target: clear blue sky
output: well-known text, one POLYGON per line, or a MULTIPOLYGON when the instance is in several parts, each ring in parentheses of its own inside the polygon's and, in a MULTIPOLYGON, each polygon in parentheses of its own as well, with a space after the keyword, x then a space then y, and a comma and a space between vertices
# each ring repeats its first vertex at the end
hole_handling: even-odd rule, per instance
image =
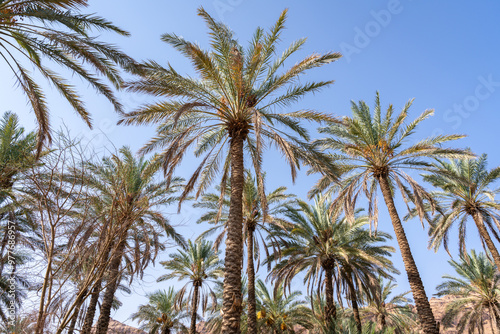
MULTIPOLYGON (((399 110, 409 98, 416 98, 410 113, 414 118, 427 108, 435 108, 435 116, 423 123, 416 138, 442 133, 461 133, 469 136, 455 143, 459 147, 471 147, 475 153, 489 153, 490 168, 500 164, 499 140, 500 72, 500 23, 498 16, 500 5, 497 1, 442 1, 438 2, 410 0, 390 1, 260 1, 237 0, 189 1, 167 1, 91 0, 86 12, 99 14, 132 33, 130 38, 102 35, 101 39, 112 42, 137 59, 153 59, 163 64, 169 61, 180 73, 192 73, 189 63, 159 39, 161 34, 173 32, 207 47, 206 27, 195 11, 200 6, 232 28, 244 46, 257 26, 266 28, 273 24, 284 8, 289 8, 289 15, 282 41, 283 50, 292 40, 307 36, 308 41, 298 56, 303 57, 313 52, 339 51, 345 55, 340 61, 311 72, 307 80, 335 80, 335 84, 318 94, 309 97, 297 104, 297 109, 310 108, 339 115, 350 114, 350 100, 364 100, 371 104, 378 89, 384 107, 391 103, 399 110)), ((154 128, 120 127, 115 125, 118 118, 109 103, 96 95, 84 85, 80 85, 93 116, 96 130, 89 131, 64 101, 55 94, 50 94, 54 129, 65 123, 74 135, 79 134, 93 139, 97 149, 110 147, 109 140, 117 147, 128 145, 137 150, 154 132, 154 128)), ((427 234, 417 220, 404 224, 429 298, 433 294, 444 273, 452 273, 447 261, 450 257, 443 251, 435 253, 427 249, 427 234)), ((4 79, 0 83, 1 111, 11 110, 19 114, 27 128, 34 128, 34 118, 18 89, 14 88, 11 74, 0 64, 4 79)), ((304 198, 315 179, 302 174, 294 186, 287 174, 281 170, 286 166, 278 157, 269 155, 265 164, 269 189, 286 184, 291 191, 304 198)), ((144 301, 144 292, 167 287, 166 283, 156 284, 155 279, 162 273, 162 269, 151 269, 146 276, 146 283, 135 284, 133 297, 121 297, 125 305, 113 317, 123 322, 144 301)), ((189 237, 197 237, 200 226, 192 226, 199 215, 186 206, 180 216, 172 216, 173 222, 186 224, 181 230, 189 237)), ((121 94, 123 102, 130 110, 149 99, 145 97, 121 94)), ((381 207, 380 230, 392 231, 383 203, 381 207)), ((468 237, 470 248, 480 248, 475 229, 471 226, 468 237)), ((410 290, 404 273, 397 279, 401 291, 410 290)), ((181 176, 187 176, 193 160, 187 159, 181 176)), ((392 256, 396 266, 404 272, 399 253, 392 256)), ((455 239, 451 241, 452 250, 456 253, 455 239)))

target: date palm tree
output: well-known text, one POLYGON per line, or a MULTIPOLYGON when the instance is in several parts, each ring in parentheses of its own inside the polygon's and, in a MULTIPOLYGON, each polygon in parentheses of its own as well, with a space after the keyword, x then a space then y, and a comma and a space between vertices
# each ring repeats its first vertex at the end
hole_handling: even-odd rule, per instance
POLYGON ((205 240, 200 240, 194 243, 189 240, 186 250, 179 249, 177 253, 170 254, 170 260, 160 262, 169 273, 161 276, 156 280, 159 282, 168 280, 174 278, 178 278, 178 280, 188 280, 184 286, 178 293, 178 301, 184 300, 184 296, 189 286, 190 290, 188 297, 191 301, 191 315, 190 334, 196 334, 196 328, 197 312, 200 301, 204 312, 210 295, 214 300, 214 294, 211 289, 209 283, 215 283, 218 278, 222 276, 223 272, 223 265, 218 253, 213 247, 213 243, 205 240))
POLYGON ((418 326, 415 315, 408 305, 413 301, 406 296, 410 291, 401 293, 396 295, 392 295, 397 285, 392 281, 384 281, 383 277, 378 277, 377 284, 369 291, 363 293, 363 300, 367 305, 360 310, 363 317, 376 321, 378 330, 383 330, 389 328, 395 329, 396 333, 407 334, 412 333, 414 329, 418 326))
POLYGON ((461 255, 460 261, 449 260, 449 263, 455 270, 459 276, 455 277, 448 275, 442 276, 446 281, 437 286, 437 296, 443 296, 447 295, 455 298, 447 305, 442 322, 444 327, 450 327, 458 319, 456 326, 458 333, 471 332, 475 329, 481 330, 483 333, 486 320, 485 316, 489 314, 489 320, 491 333, 495 333, 493 325, 497 328, 496 332, 500 332, 500 275, 496 266, 491 263, 483 253, 476 254, 472 249, 470 254, 461 255))
POLYGON ((430 238, 430 246, 437 251, 442 243, 448 252, 448 235, 454 224, 458 222, 459 236, 459 250, 462 255, 467 253, 465 243, 467 219, 471 217, 474 222, 485 247, 491 254, 496 266, 500 269, 500 255, 493 241, 492 236, 499 242, 500 218, 499 214, 500 204, 495 201, 495 195, 500 189, 490 189, 500 178, 500 166, 488 171, 487 166, 487 156, 484 154, 476 159, 466 158, 447 161, 438 160, 434 165, 438 169, 436 173, 423 175, 424 180, 441 190, 433 193, 440 205, 446 212, 433 218, 429 232, 430 238))
POLYGON ((57 65, 88 82, 95 90, 107 98, 114 106, 117 111, 122 111, 122 106, 117 100, 112 89, 101 77, 118 89, 122 82, 118 68, 121 67, 130 69, 134 68, 134 61, 112 45, 99 41, 92 35, 92 31, 107 31, 128 37, 128 33, 101 17, 80 13, 81 8, 87 6, 87 0, 1 0, 0 5, 0 57, 14 74, 15 80, 28 99, 38 121, 38 153, 40 153, 43 143, 51 141, 49 114, 46 98, 41 86, 36 81, 28 68, 33 68, 44 78, 52 84, 86 123, 91 127, 91 117, 81 98, 71 84, 61 76, 46 66, 45 59, 57 65))
POLYGON ((388 246, 378 244, 386 241, 390 236, 380 231, 376 236, 362 227, 368 223, 367 216, 358 216, 352 224, 344 217, 332 216, 329 209, 330 205, 326 197, 316 199, 313 206, 303 201, 298 201, 299 210, 290 210, 287 215, 288 220, 293 224, 292 228, 275 231, 277 241, 280 249, 267 258, 265 262, 279 261, 272 269, 270 276, 278 285, 283 282, 286 286, 290 285, 292 279, 298 274, 305 271, 304 281, 312 296, 314 290, 324 291, 326 299, 325 322, 334 325, 337 311, 334 300, 334 289, 336 285, 338 295, 343 283, 350 286, 349 293, 352 298, 357 298, 353 289, 356 282, 360 288, 367 288, 372 275, 378 273, 384 273, 392 268, 392 264, 387 257, 393 249, 388 246))
POLYGON ((401 253, 421 324, 425 333, 438 333, 438 329, 402 224, 394 202, 395 192, 399 187, 405 202, 414 201, 422 222, 424 217, 424 200, 429 201, 433 205, 433 198, 405 171, 410 170, 427 170, 432 166, 428 159, 448 157, 455 158, 471 155, 462 150, 446 148, 441 144, 464 137, 460 135, 441 135, 425 139, 408 145, 417 126, 424 120, 433 114, 433 110, 427 110, 410 123, 405 124, 413 100, 408 101, 399 113, 394 117, 394 109, 391 104, 383 114, 378 92, 373 113, 363 100, 358 103, 352 102, 352 117, 345 116, 341 123, 333 123, 318 130, 329 137, 316 141, 316 145, 331 151, 333 159, 344 166, 344 177, 342 187, 332 186, 331 181, 323 177, 318 182, 312 194, 328 189, 332 192, 338 192, 338 198, 333 202, 334 206, 342 205, 348 218, 352 220, 357 199, 364 194, 368 199, 370 220, 377 228, 377 189, 380 187, 393 227, 401 253))
POLYGON ((256 287, 258 318, 260 325, 260 333, 270 334, 287 333, 306 333, 306 330, 312 328, 312 312, 307 306, 307 302, 299 299, 301 292, 295 291, 285 294, 285 285, 279 284, 270 291, 262 280, 257 280, 256 287), (297 330, 297 325, 303 327, 297 330))
MULTIPOLYGON (((169 223, 168 219, 162 209, 165 205, 169 205, 177 200, 175 193, 181 188, 180 179, 175 179, 167 186, 167 181, 156 181, 155 176, 159 166, 157 162, 142 158, 136 159, 128 147, 121 148, 119 154, 104 158, 101 163, 89 163, 85 165, 86 174, 85 181, 91 189, 95 190, 96 198, 101 204, 103 212, 113 212, 112 216, 107 217, 115 228, 113 232, 115 239, 109 254, 110 258, 109 268, 107 274, 107 284, 100 310, 96 333, 103 334, 107 331, 113 298, 121 276, 120 269, 123 261, 126 257, 127 241, 132 230, 137 229, 135 236, 138 241, 145 235, 136 233, 142 229, 147 230, 146 226, 155 225, 161 227, 166 236, 172 239, 178 244, 185 246, 184 240, 169 223)), ((147 239, 143 239, 146 244, 147 239)))
MULTIPOLYGON (((247 332, 257 334, 257 329, 255 287, 255 276, 256 270, 254 262, 260 263, 260 254, 259 239, 261 240, 261 244, 265 245, 265 236, 269 236, 271 226, 283 227, 285 223, 280 217, 293 203, 292 199, 294 195, 286 194, 287 187, 280 187, 266 194, 265 201, 268 207, 267 210, 266 221, 264 221, 264 213, 262 209, 262 202, 259 197, 257 182, 248 169, 246 172, 243 193, 243 229, 247 247, 248 309, 247 323, 248 327, 247 332)), ((199 202, 193 206, 210 210, 198 220, 198 223, 206 222, 215 225, 200 235, 201 238, 216 232, 222 230, 217 237, 215 245, 217 249, 225 236, 229 210, 231 189, 229 184, 224 195, 225 199, 222 203, 222 207, 219 207, 220 201, 218 194, 215 193, 205 194, 199 202)), ((267 247, 266 246, 265 251, 268 256, 267 247)))
POLYGON ((180 322, 189 315, 182 308, 176 307, 177 299, 176 293, 172 287, 171 287, 167 290, 158 290, 152 293, 147 294, 148 304, 144 305, 140 305, 138 311, 131 315, 131 320, 137 320, 140 325, 140 329, 146 330, 152 334, 169 334, 174 333, 171 331, 183 331, 187 328, 180 322))
POLYGON ((311 54, 288 69, 282 70, 285 61, 304 45, 306 39, 301 39, 291 44, 279 58, 275 56, 286 18, 286 10, 282 12, 276 24, 267 32, 260 27, 256 30, 247 48, 241 47, 230 28, 214 20, 202 7, 197 12, 206 22, 210 32, 210 50, 204 50, 199 46, 175 34, 164 34, 161 39, 176 49, 191 61, 199 79, 180 74, 170 65, 164 67, 151 60, 141 66, 142 78, 126 84, 130 91, 150 94, 167 99, 126 114, 120 122, 126 124, 158 124, 157 134, 141 151, 145 153, 155 150, 161 150, 161 160, 167 177, 171 176, 187 150, 194 146, 195 156, 204 156, 187 184, 182 200, 195 188, 197 196, 204 192, 217 175, 221 175, 221 199, 229 180, 231 184, 231 193, 225 253, 225 265, 223 317, 223 334, 239 333, 242 297, 240 288, 243 257, 242 241, 243 219, 242 214, 244 178, 244 150, 247 150, 257 178, 261 198, 265 197, 260 168, 265 148, 274 146, 283 154, 291 169, 292 179, 296 177, 297 169, 302 161, 316 169, 321 165, 329 165, 325 169, 333 180, 335 170, 329 160, 310 147, 308 131, 300 124, 301 119, 322 122, 333 118, 328 115, 308 110, 279 112, 291 106, 306 94, 315 92, 329 85, 333 81, 309 82, 299 82, 298 78, 310 69, 330 63, 341 57, 339 53, 311 54), (222 168, 222 174, 217 173, 222 168))

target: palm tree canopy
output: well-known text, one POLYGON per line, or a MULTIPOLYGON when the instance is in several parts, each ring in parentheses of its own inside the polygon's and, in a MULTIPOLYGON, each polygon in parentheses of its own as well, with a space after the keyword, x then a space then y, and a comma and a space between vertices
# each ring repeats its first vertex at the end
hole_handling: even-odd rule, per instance
POLYGON ((51 140, 49 114, 45 95, 40 85, 36 82, 28 68, 33 68, 43 77, 48 80, 70 104, 90 127, 91 119, 83 101, 69 82, 45 65, 45 60, 71 71, 75 75, 87 82, 98 92, 105 96, 115 107, 116 111, 122 111, 122 107, 115 97, 112 88, 98 77, 103 77, 117 89, 122 83, 118 67, 133 69, 134 61, 112 45, 101 42, 91 35, 93 30, 111 32, 126 36, 127 32, 117 27, 99 16, 80 14, 79 10, 87 5, 88 0, 1 0, 0 5, 0 57, 14 74, 16 81, 29 100, 38 122, 38 153, 41 152, 42 144, 51 140), (25 60, 29 64, 22 64, 25 60))
POLYGON ((188 287, 192 286, 187 300, 191 300, 192 288, 196 286, 208 289, 207 293, 203 293, 202 302, 203 310, 205 310, 208 303, 209 294, 214 300, 215 296, 209 284, 214 284, 223 274, 223 263, 219 257, 219 252, 213 248, 213 243, 205 240, 199 240, 195 242, 188 240, 186 250, 180 249, 175 253, 170 254, 170 260, 160 262, 169 273, 160 276, 157 280, 158 282, 165 281, 175 278, 186 281, 185 285, 178 293, 178 301, 182 302, 188 287))
POLYGON ((429 245, 437 251, 441 243, 448 252, 448 236, 453 225, 458 221, 459 229, 459 249, 462 254, 466 254, 466 221, 477 213, 481 216, 483 221, 497 241, 500 241, 498 233, 500 229, 500 218, 498 214, 500 208, 500 204, 495 201, 495 196, 500 190, 499 188, 495 188, 494 183, 500 179, 500 167, 487 170, 487 155, 483 154, 476 159, 469 158, 455 159, 447 161, 439 160, 433 164, 437 172, 423 175, 424 180, 440 190, 432 193, 438 201, 445 212, 433 218, 429 232, 431 239, 429 245))
POLYGON ((286 294, 284 285, 280 284, 270 291, 262 280, 257 280, 256 285, 257 304, 258 316, 261 330, 265 333, 296 333, 295 330, 296 325, 300 325, 305 329, 312 327, 312 313, 305 301, 298 299, 302 292, 294 291, 286 294))
POLYGON ((455 270, 459 277, 447 275, 443 276, 444 282, 436 287, 437 291, 436 296, 450 295, 455 299, 449 303, 446 308, 446 312, 443 318, 443 326, 451 326, 458 317, 457 331, 462 334, 467 328, 482 328, 485 324, 485 315, 489 314, 491 323, 500 326, 500 275, 496 267, 488 259, 483 253, 477 254, 473 249, 469 254, 462 255, 459 261, 450 260, 449 263, 455 270))
POLYGON ((311 193, 313 195, 327 189, 331 192, 340 191, 334 206, 343 205, 347 218, 352 219, 359 194, 365 194, 369 203, 368 214, 376 229, 378 223, 377 188, 377 177, 387 177, 394 192, 398 187, 406 204, 411 200, 416 205, 420 220, 424 219, 424 201, 428 200, 433 205, 432 197, 405 171, 410 170, 429 170, 433 165, 427 160, 437 158, 457 158, 472 155, 462 150, 442 147, 442 144, 464 137, 463 135, 440 135, 428 138, 412 143, 411 136, 419 124, 433 114, 434 110, 426 110, 419 116, 409 123, 405 123, 413 100, 409 100, 398 114, 394 118, 394 108, 391 104, 383 114, 378 91, 375 100, 375 107, 372 112, 364 101, 356 103, 352 100, 352 117, 345 116, 340 123, 333 123, 318 130, 329 137, 315 141, 316 145, 326 150, 330 150, 332 159, 341 166, 344 174, 343 181, 341 186, 332 185, 331 181, 324 177, 320 179, 311 193))
POLYGON ((181 321, 188 317, 188 313, 183 310, 176 307, 176 293, 172 287, 167 290, 158 290, 152 293, 147 294, 148 304, 144 305, 140 305, 138 311, 131 315, 131 319, 139 321, 140 329, 147 330, 152 334, 161 333, 161 328, 166 327, 177 330, 186 330, 186 328, 181 321))
MULTIPOLYGON (((277 188, 271 191, 266 194, 267 211, 266 220, 264 220, 264 214, 260 197, 256 178, 252 175, 250 170, 246 170, 245 175, 245 181, 243 191, 243 228, 245 235, 249 231, 258 233, 263 245, 265 235, 271 232, 271 225, 275 225, 283 228, 287 223, 282 219, 284 214, 295 204, 295 195, 286 193, 287 188, 283 186, 277 188)), ((224 199, 221 201, 218 194, 214 193, 204 194, 200 200, 192 206, 208 210, 199 219, 196 223, 208 223, 214 226, 200 234, 199 238, 203 238, 211 235, 223 229, 218 235, 214 244, 217 249, 221 244, 226 232, 226 227, 229 215, 230 199, 231 188, 228 182, 224 195, 224 199)), ((254 253, 258 262, 260 253, 259 243, 255 242, 254 253)), ((262 179, 265 181, 265 174, 262 179)))
POLYGON ((26 134, 24 128, 20 126, 19 119, 17 115, 11 112, 5 112, 0 122, 0 198, 4 197, 3 193, 7 193, 13 185, 15 180, 15 176, 33 165, 35 161, 34 151, 36 146, 36 134, 33 132, 26 134))
POLYGON ((143 147, 142 153, 160 149, 163 166, 167 175, 171 175, 187 149, 194 146, 195 155, 204 157, 186 187, 185 194, 197 187, 197 196, 204 192, 222 167, 222 184, 220 190, 224 192, 229 173, 230 157, 227 150, 232 137, 239 136, 244 140, 258 178, 259 192, 264 195, 260 169, 264 149, 274 146, 282 153, 290 166, 293 179, 301 160, 312 166, 321 164, 331 165, 329 161, 312 149, 308 143, 310 138, 305 128, 300 124, 300 120, 325 121, 334 119, 329 115, 309 110, 303 110, 281 113, 280 109, 289 107, 304 95, 316 92, 333 81, 301 82, 296 80, 308 70, 335 61, 342 56, 337 53, 313 54, 303 59, 287 70, 281 71, 285 61, 302 47, 306 40, 301 39, 292 43, 280 57, 275 58, 278 42, 284 27, 287 11, 283 11, 275 25, 267 32, 261 28, 257 28, 247 48, 241 47, 230 28, 215 20, 201 7, 197 12, 205 21, 210 31, 210 50, 205 50, 175 34, 164 34, 161 39, 176 49, 192 62, 199 79, 181 75, 171 66, 164 67, 152 60, 142 64, 142 78, 126 85, 131 91, 149 94, 168 99, 145 106, 124 116, 120 122, 127 124, 159 124, 156 136, 143 147))
MULTIPOLYGON (((300 272, 305 271, 304 281, 312 291, 317 282, 322 282, 325 268, 338 269, 338 276, 348 276, 348 273, 342 273, 343 270, 349 268, 349 273, 355 272, 359 274, 364 270, 381 273, 385 275, 394 270, 391 261, 386 257, 395 251, 392 247, 380 244, 392 237, 381 231, 376 236, 363 227, 368 224, 368 218, 364 216, 356 216, 354 223, 350 223, 346 217, 332 216, 329 209, 330 205, 326 197, 316 199, 314 205, 310 205, 302 200, 297 203, 300 210, 290 210, 286 217, 294 225, 289 229, 275 231, 280 251, 271 255, 265 262, 279 261, 270 274, 272 278, 289 285, 294 276, 300 272)), ((341 283, 340 279, 337 283, 341 283)))

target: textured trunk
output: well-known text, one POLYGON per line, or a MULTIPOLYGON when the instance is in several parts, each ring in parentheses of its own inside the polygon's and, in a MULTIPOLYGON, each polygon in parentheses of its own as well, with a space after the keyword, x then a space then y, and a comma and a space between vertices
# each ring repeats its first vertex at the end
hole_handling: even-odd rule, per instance
POLYGON ((358 307, 356 291, 353 283, 351 277, 347 277, 347 283, 349 288, 349 292, 352 306, 354 318, 355 320, 357 329, 359 334, 363 333, 362 332, 362 325, 359 312, 359 307, 358 307))
POLYGON ((385 329, 386 325, 386 321, 385 314, 379 314, 377 318, 378 318, 377 320, 379 328, 377 329, 381 330, 385 329))
POLYGON ((165 327, 163 328, 161 333, 164 334, 170 334, 171 332, 170 328, 169 327, 165 327))
POLYGON ((382 176, 378 178, 380 186, 385 202, 387 206, 397 240, 399 246, 414 299, 417 312, 423 331, 427 334, 435 334, 439 333, 439 330, 431 308, 419 273, 412 254, 407 238, 394 203, 389 182, 387 177, 382 176))
POLYGON ((67 334, 73 334, 75 329, 77 320, 78 320, 78 316, 80 312, 81 306, 83 303, 83 299, 81 299, 76 307, 72 317, 71 320, 67 334))
POLYGON ((195 283, 193 296, 192 305, 192 313, 191 317, 190 334, 196 334, 196 327, 197 311, 198 307, 199 291, 199 284, 195 283))
POLYGON ((253 237, 254 231, 250 229, 248 232, 247 242, 248 254, 247 265, 248 287, 248 299, 247 301, 248 305, 248 309, 247 334, 257 334, 257 324, 256 309, 255 286, 255 277, 254 260, 253 255, 254 248, 253 237))
POLYGON ((242 239, 243 218, 242 209, 242 201, 244 178, 243 147, 243 137, 240 135, 234 135, 231 139, 230 146, 231 168, 231 190, 229 214, 227 224, 227 231, 225 255, 225 265, 223 303, 222 309, 223 313, 222 334, 240 334, 240 320, 242 308, 241 283, 242 259, 243 250, 242 239))
POLYGON ((326 303, 325 316, 325 320, 331 327, 334 323, 337 317, 336 312, 336 307, 334 302, 333 279, 333 269, 328 267, 325 271, 325 291, 326 303))
POLYGON ((500 255, 489 234, 484 224, 482 217, 479 213, 480 212, 475 212, 473 215, 473 219, 476 225, 479 232, 480 236, 485 243, 493 258, 495 264, 498 269, 500 270, 500 255))
POLYGON ((92 291, 91 298, 88 306, 87 309, 81 334, 90 334, 91 329, 92 327, 96 309, 98 301, 101 288, 102 281, 100 278, 94 287, 92 291))
POLYGON ((120 274, 119 269, 121 263, 124 250, 126 244, 126 240, 127 239, 123 238, 118 245, 117 249, 110 264, 109 277, 108 283, 103 297, 103 301, 100 310, 98 321, 96 327, 96 334, 106 334, 108 328, 113 299, 114 299, 114 294, 118 286, 120 274))

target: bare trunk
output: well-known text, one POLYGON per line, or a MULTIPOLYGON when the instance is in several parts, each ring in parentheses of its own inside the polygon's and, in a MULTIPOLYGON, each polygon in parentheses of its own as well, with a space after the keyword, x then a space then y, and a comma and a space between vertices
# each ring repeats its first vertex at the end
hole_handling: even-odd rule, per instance
POLYGON ((82 305, 84 300, 82 298, 77 305, 73 314, 67 334, 73 334, 75 329, 77 320, 78 320, 78 316, 80 312, 81 306, 82 305))
POLYGON ((439 330, 427 297, 418 269, 416 265, 403 227, 394 203, 388 179, 385 175, 378 178, 378 179, 383 196, 390 215, 394 230, 401 253, 412 292, 414 298, 418 316, 424 333, 429 334, 435 334, 439 333, 439 330))
POLYGON ((248 287, 248 298, 247 302, 248 304, 248 316, 247 327, 248 327, 247 334, 257 334, 257 325, 256 308, 255 285, 254 251, 254 247, 253 238, 254 231, 250 228, 248 231, 247 243, 248 253, 247 265, 248 287))
POLYGON ((326 303, 325 316, 325 320, 331 327, 335 323, 337 316, 336 312, 336 308, 334 300, 333 281, 333 268, 325 268, 325 291, 326 303))
POLYGON ((227 233, 225 255, 225 268, 224 281, 223 302, 222 309, 223 313, 222 334, 240 334, 240 320, 242 309, 241 282, 242 261, 243 253, 242 231, 243 225, 242 202, 244 179, 243 145, 244 139, 240 134, 236 134, 231 138, 230 145, 231 169, 231 190, 229 214, 227 224, 227 233))
POLYGON ((379 314, 377 318, 378 318, 377 320, 379 327, 378 329, 381 330, 385 329, 386 325, 386 321, 385 314, 379 314))
POLYGON ((100 292, 101 289, 102 279, 99 279, 96 283, 94 287, 92 292, 90 301, 88 306, 87 309, 84 321, 84 324, 82 328, 82 334, 90 334, 91 329, 92 327, 100 292))
POLYGON ((360 317, 358 304, 357 301, 357 296, 355 288, 351 278, 350 275, 347 279, 347 282, 349 289, 350 298, 352 306, 354 318, 355 320, 358 332, 360 334, 362 333, 362 325, 360 317))
POLYGON ((196 329, 197 311, 198 307, 199 291, 199 285, 195 282, 194 288, 192 304, 192 312, 191 319, 190 334, 197 334, 196 329))
POLYGON ((96 327, 96 334, 106 334, 108 327, 109 323, 112 304, 116 290, 118 286, 120 274, 119 270, 122 259, 123 254, 126 243, 125 237, 124 236, 118 245, 116 252, 113 256, 113 259, 110 264, 109 277, 103 299, 98 320, 96 327))
POLYGON ((482 217, 479 213, 480 212, 476 212, 473 214, 473 218, 480 235, 480 236, 484 241, 493 258, 495 264, 498 270, 500 270, 500 255, 489 234, 484 224, 482 217))

